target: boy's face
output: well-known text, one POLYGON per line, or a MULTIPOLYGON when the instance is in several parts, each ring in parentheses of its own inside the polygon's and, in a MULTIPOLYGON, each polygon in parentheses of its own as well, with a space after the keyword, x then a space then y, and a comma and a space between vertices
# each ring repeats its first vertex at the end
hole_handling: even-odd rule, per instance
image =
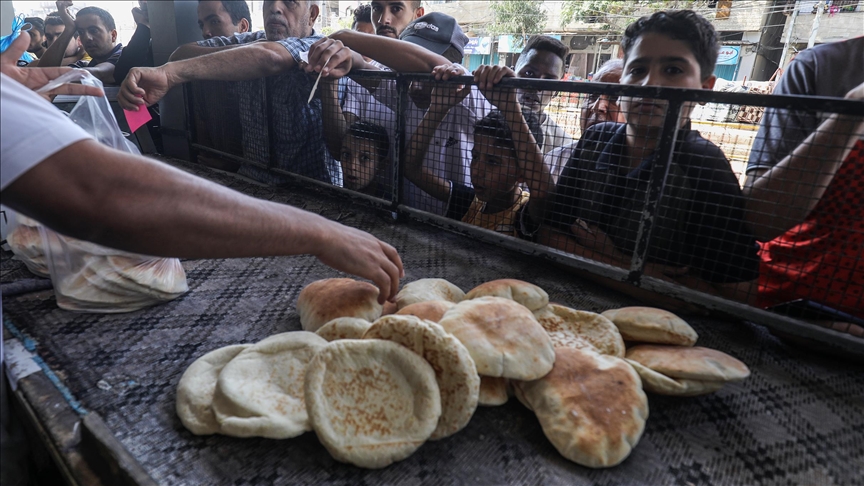
POLYGON ((515 186, 520 180, 520 173, 513 148, 501 146, 501 141, 489 135, 475 134, 470 171, 471 182, 475 190, 476 197, 483 202, 495 201, 505 197, 513 192, 515 186))
MULTIPOLYGON (((560 80, 563 75, 564 67, 562 59, 552 52, 532 49, 520 57, 517 67, 516 75, 520 78, 555 80, 560 80)), ((536 113, 541 113, 554 97, 555 93, 551 91, 541 91, 523 89, 518 92, 519 101, 522 107, 536 113)))
POLYGON ((342 145, 342 151, 340 162, 343 172, 344 184, 346 188, 353 190, 359 190, 368 186, 373 180, 377 166, 378 158, 378 150, 375 142, 371 140, 358 138, 348 134, 344 139, 342 145))
MULTIPOLYGON (((637 39, 626 59, 621 84, 644 86, 655 86, 697 89, 712 89, 717 77, 712 76, 702 82, 700 67, 692 52, 686 43, 652 31, 643 35, 637 39)), ((628 125, 645 128, 661 128, 666 114, 667 101, 658 99, 621 97, 619 103, 628 125)), ((681 116, 681 124, 685 124, 695 104, 686 103, 681 116)))
POLYGON ((85 49, 90 56, 96 59, 100 59, 108 56, 112 51, 116 45, 117 33, 116 29, 108 30, 100 17, 94 14, 80 15, 76 17, 75 22, 77 31, 85 49))

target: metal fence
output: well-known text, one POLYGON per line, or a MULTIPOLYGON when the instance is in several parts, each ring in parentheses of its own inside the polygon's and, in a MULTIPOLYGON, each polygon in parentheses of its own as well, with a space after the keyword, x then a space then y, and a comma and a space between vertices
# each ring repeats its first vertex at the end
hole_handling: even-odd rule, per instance
MULTIPOLYGON (((770 311, 758 288, 772 290, 756 277, 766 268, 767 242, 757 243, 757 233, 745 217, 747 202, 741 190, 748 160, 758 160, 762 154, 751 153, 763 111, 774 117, 804 116, 820 121, 832 113, 862 118, 864 101, 507 78, 493 100, 505 110, 498 110, 467 76, 437 83, 427 74, 360 72, 333 84, 323 82, 308 106, 291 106, 277 77, 239 83, 199 83, 187 88, 190 143, 202 162, 271 183, 301 180, 391 211, 399 218, 418 220, 529 255, 542 257, 572 268, 760 324, 864 356, 864 339, 790 316, 852 322, 864 317, 864 295, 841 295, 835 298, 798 292, 801 301, 770 311), (600 123, 586 128, 587 112, 617 108, 630 124, 600 123), (519 99, 522 113, 513 113, 507 93, 511 89, 519 99)), ((843 255, 822 254, 819 260, 846 259, 824 278, 858 282, 862 275, 839 275, 864 271, 863 229, 853 218, 864 219, 864 186, 845 187, 849 209, 815 204, 820 211, 847 212, 822 221, 825 239, 835 230, 852 235, 843 255)), ((860 141, 842 167, 836 178, 864 177, 864 156, 854 159, 864 146, 860 141)), ((815 174, 802 174, 800 187, 824 182, 815 174)), ((817 155, 838 153, 838 147, 812 146, 817 155)), ((837 192, 833 183, 815 191, 837 192)), ((839 134, 853 141, 861 134, 839 134)), ((790 135, 790 147, 801 143, 790 135)))

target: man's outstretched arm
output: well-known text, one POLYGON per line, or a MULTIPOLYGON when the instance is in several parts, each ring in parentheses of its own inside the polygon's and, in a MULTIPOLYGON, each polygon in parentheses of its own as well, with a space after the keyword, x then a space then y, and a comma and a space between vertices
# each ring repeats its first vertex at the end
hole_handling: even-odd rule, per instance
POLYGON ((122 84, 117 100, 123 108, 135 111, 141 106, 149 106, 159 101, 172 87, 186 82, 207 80, 220 81, 244 81, 278 74, 297 67, 297 63, 289 51, 278 42, 258 42, 219 51, 199 57, 178 61, 173 61, 154 68, 133 68, 122 84))
MULTIPOLYGON (((856 142, 864 137, 864 118, 834 114, 826 120, 791 153, 771 168, 760 168, 749 171, 743 190, 746 199, 746 218, 751 229, 759 241, 768 241, 782 234, 805 219, 818 202, 856 142)), ((846 99, 864 99, 864 83, 846 94, 846 99)))
POLYGON ((216 258, 312 254, 329 266, 373 281, 381 291, 381 302, 396 295, 403 266, 395 249, 364 232, 344 226, 314 214, 288 206, 252 198, 144 157, 119 152, 90 139, 69 146, 39 163, 3 190, 3 203, 61 233, 107 246, 150 255, 195 258, 216 258))

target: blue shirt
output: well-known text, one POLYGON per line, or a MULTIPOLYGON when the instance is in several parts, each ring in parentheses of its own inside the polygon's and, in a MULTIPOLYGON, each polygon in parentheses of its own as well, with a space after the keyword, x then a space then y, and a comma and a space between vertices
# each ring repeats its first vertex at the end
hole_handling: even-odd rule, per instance
MULTIPOLYGON (((321 100, 317 98, 306 104, 316 78, 299 69, 292 69, 278 75, 231 84, 238 90, 240 121, 243 138, 244 158, 262 165, 288 171, 325 182, 333 182, 323 138, 321 100)), ((238 34, 230 37, 217 37, 197 42, 201 47, 216 47, 231 45, 240 45, 267 39, 263 31, 238 34)), ((280 184, 291 180, 286 176, 276 174, 258 166, 244 163, 239 169, 239 173, 263 183, 280 184)), ((285 47, 297 63, 301 62, 300 53, 308 51, 313 43, 323 37, 314 33, 306 38, 289 38, 275 42, 285 47)))

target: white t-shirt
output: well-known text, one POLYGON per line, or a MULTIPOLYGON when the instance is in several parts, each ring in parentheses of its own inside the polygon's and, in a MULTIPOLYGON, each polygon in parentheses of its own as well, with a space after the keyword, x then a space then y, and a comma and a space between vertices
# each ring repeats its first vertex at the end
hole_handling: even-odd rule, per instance
POLYGON ((42 161, 66 147, 84 139, 88 139, 92 137, 46 100, 4 74, 0 74, 0 190, 4 189, 23 174, 42 161))
POLYGON ((544 163, 549 169, 553 179, 553 182, 556 184, 561 173, 571 157, 578 143, 579 142, 573 142, 569 144, 555 148, 544 156, 544 163))
MULTIPOLYGON (((92 137, 76 125, 49 102, 21 84, 4 74, 0 73, 0 191, 6 188, 20 176, 45 159, 66 147, 81 140, 92 137)), ((0 338, 0 364, 5 360, 2 342, 0 338)), ((2 298, 0 298, 0 322, 2 322, 2 298)))

